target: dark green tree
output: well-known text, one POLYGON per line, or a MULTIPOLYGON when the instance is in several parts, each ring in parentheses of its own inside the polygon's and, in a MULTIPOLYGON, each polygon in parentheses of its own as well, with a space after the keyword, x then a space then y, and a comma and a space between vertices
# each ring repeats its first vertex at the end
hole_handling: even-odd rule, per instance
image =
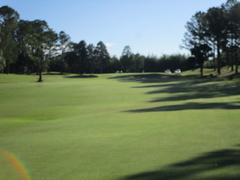
POLYGON ((49 27, 46 21, 38 20, 34 20, 36 21, 21 21, 19 26, 18 35, 18 40, 21 48, 20 48, 24 53, 25 56, 30 59, 31 62, 33 62, 37 70, 37 72, 39 76, 38 82, 42 82, 42 73, 47 66, 50 58, 52 57, 56 50, 57 49, 55 49, 58 38, 57 34, 51 29, 49 27))
POLYGON ((8 74, 10 71, 10 65, 15 61, 16 61, 18 55, 17 52, 17 44, 15 40, 15 34, 17 27, 17 26, 19 19, 19 14, 13 9, 7 6, 4 6, 0 8, 0 30, 1 28, 0 35, 0 40, 1 38, 0 45, 0 49, 2 50, 4 58, 5 58, 6 64, 5 72, 8 74))
POLYGON ((60 70, 62 75, 65 70, 66 72, 67 66, 67 62, 66 64, 65 58, 67 50, 69 50, 70 46, 70 36, 68 35, 63 31, 62 30, 59 34, 59 44, 60 42, 59 46, 60 54, 61 52, 59 59, 60 57, 60 70))
POLYGON ((97 45, 95 51, 97 66, 100 71, 100 73, 103 73, 105 68, 109 65, 110 58, 109 54, 105 45, 101 40, 97 45))
MULTIPOLYGON (((5 58, 4 58, 2 50, 0 48, 0 71, 1 73, 4 69, 6 65, 5 58)), ((0 35, 1 33, 1 26, 0 28, 0 35)), ((0 43, 1 41, 1 36, 0 38, 0 43)))
POLYGON ((0 48, 0 72, 2 72, 6 65, 5 61, 5 57, 4 59, 2 51, 0 48))
POLYGON ((196 62, 200 65, 200 68, 201 76, 203 76, 203 67, 204 61, 208 60, 208 58, 211 54, 211 50, 213 50, 206 44, 200 44, 202 45, 197 45, 193 48, 191 50, 192 55, 196 58, 196 62))
POLYGON ((227 42, 227 31, 226 26, 227 22, 228 22, 224 12, 224 9, 221 7, 213 7, 208 10, 205 17, 206 17, 207 24, 208 30, 208 37, 212 39, 214 43, 212 43, 216 46, 217 60, 217 70, 218 74, 221 74, 222 61, 221 60, 221 53, 226 46, 227 42))
POLYGON ((87 53, 88 63, 88 67, 87 67, 89 72, 92 73, 94 73, 95 70, 97 65, 96 58, 96 53, 95 48, 93 44, 89 44, 87 47, 87 53))
POLYGON ((86 72, 88 60, 87 53, 87 45, 85 41, 83 40, 81 41, 77 44, 76 44, 74 48, 75 48, 75 52, 77 57, 79 72, 79 74, 84 74, 86 72))
POLYGON ((191 51, 192 55, 194 55, 197 60, 197 62, 200 66, 200 70, 202 76, 203 74, 203 64, 206 59, 207 61, 207 54, 210 53, 206 50, 210 50, 207 47, 211 48, 208 46, 210 33, 208 27, 208 23, 206 17, 206 13, 202 12, 197 12, 185 26, 187 30, 187 31, 184 36, 183 43, 184 44, 183 47, 191 51))
POLYGON ((70 43, 73 45, 70 45, 74 48, 72 50, 66 53, 65 59, 67 64, 69 68, 69 72, 79 74, 79 63, 77 54, 74 49, 76 48, 74 47, 78 44, 74 43, 70 43))
POLYGON ((24 73, 30 74, 30 73, 35 71, 34 61, 33 60, 32 55, 34 50, 33 45, 33 39, 32 35, 34 34, 33 23, 34 22, 30 21, 20 20, 18 24, 17 34, 18 50, 18 61, 16 65, 18 66, 18 72, 19 74, 21 70, 24 73))
POLYGON ((185 48, 189 50, 194 47, 194 46, 199 44, 203 44, 207 41, 206 38, 209 33, 206 26, 207 24, 205 17, 206 13, 200 11, 193 15, 192 18, 187 23, 185 27, 187 31, 184 35, 183 44, 183 48, 185 48))
POLYGON ((168 69, 172 71, 173 72, 178 69, 182 70, 183 71, 188 69, 189 68, 187 60, 187 57, 184 55, 179 54, 176 54, 172 55, 164 55, 161 57, 159 59, 157 63, 158 71, 164 72, 164 71, 168 69))
POLYGON ((240 46, 240 3, 235 0, 228 0, 227 3, 222 5, 222 6, 224 10, 227 21, 226 27, 227 37, 227 44, 224 50, 226 51, 227 57, 229 59, 229 63, 231 66, 231 70, 234 71, 234 63, 235 65, 235 72, 237 75, 238 71, 238 53, 240 46))
POLYGON ((128 71, 132 70, 134 64, 132 56, 133 54, 131 50, 130 46, 125 46, 123 50, 122 54, 120 58, 120 61, 123 71, 130 72, 128 71))
POLYGON ((145 57, 141 55, 138 53, 137 54, 133 54, 132 58, 133 62, 133 71, 137 72, 141 72, 144 71, 144 65, 145 57))
POLYGON ((158 64, 159 59, 155 56, 151 55, 153 56, 149 56, 145 57, 144 66, 144 70, 147 72, 158 72, 160 70, 157 64, 158 64))
POLYGON ((38 72, 39 77, 38 82, 42 82, 42 72, 44 71, 48 64, 49 60, 55 52, 54 46, 55 48, 58 38, 56 33, 51 29, 49 27, 46 21, 38 20, 36 20, 31 23, 33 23, 33 27, 32 42, 31 50, 32 52, 30 55, 35 64, 36 67, 38 72))
POLYGON ((121 67, 119 59, 115 56, 114 56, 110 58, 110 64, 108 72, 113 73, 118 72, 116 71, 121 71, 121 67))

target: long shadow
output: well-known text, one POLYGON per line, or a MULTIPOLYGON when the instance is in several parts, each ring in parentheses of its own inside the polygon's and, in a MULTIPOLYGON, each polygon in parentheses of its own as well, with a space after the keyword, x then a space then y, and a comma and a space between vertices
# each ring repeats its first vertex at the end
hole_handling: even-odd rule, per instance
MULTIPOLYGON (((226 83, 226 79, 208 76, 203 77, 195 76, 168 75, 160 74, 140 74, 138 75, 131 74, 127 75, 123 75, 112 77, 115 79, 126 82, 129 81, 133 81, 141 83, 149 83, 148 85, 138 86, 132 88, 156 88, 156 90, 147 92, 146 94, 159 94, 160 96, 148 102, 154 102, 174 101, 178 102, 187 100, 202 99, 206 99, 220 97, 234 96, 240 94, 240 83, 236 82, 226 83), (168 95, 161 96, 163 92, 165 94, 167 93, 168 95)), ((165 106, 161 106, 153 108, 135 110, 127 111, 128 112, 142 112, 165 111, 176 111, 180 110, 203 109, 239 109, 239 105, 235 103, 226 102, 228 103, 189 103, 178 105, 165 106)))
MULTIPOLYGON (((172 93, 193 92, 212 93, 220 93, 230 95, 235 95, 240 93, 240 85, 239 83, 223 84, 216 84, 218 83, 210 84, 205 84, 201 81, 193 81, 189 82, 181 82, 177 84, 173 84, 170 86, 165 86, 168 88, 161 88, 161 89, 149 92, 148 93, 148 94, 165 93, 172 93)), ((209 81, 207 82, 212 82, 210 81, 209 81)))
POLYGON ((56 76, 61 75, 68 75, 68 73, 54 72, 45 72, 47 73, 43 73, 43 75, 54 75, 52 76, 58 75, 56 76))
POLYGON ((135 86, 132 88, 159 88, 172 86, 176 85, 176 82, 171 82, 173 83, 161 84, 163 83, 159 84, 150 85, 142 86, 135 86))
POLYGON ((78 75, 74 76, 66 76, 66 78, 96 78, 99 76, 93 75, 78 75))
POLYGON ((192 110, 209 109, 230 109, 228 110, 240 109, 240 104, 238 103, 204 103, 191 102, 187 103, 178 105, 174 105, 162 106, 151 108, 149 108, 139 109, 126 111, 124 112, 141 113, 151 112, 164 111, 175 111, 188 110, 192 110))
POLYGON ((169 75, 153 73, 154 74, 133 74, 121 75, 109 78, 110 79, 116 79, 120 81, 126 82, 137 81, 135 82, 146 83, 156 83, 169 82, 179 80, 183 80, 199 78, 199 76, 191 75, 187 76, 175 75, 169 75))
POLYGON ((221 84, 205 84, 197 85, 186 83, 182 83, 177 85, 172 85, 165 88, 162 88, 159 90, 149 92, 146 94, 170 93, 173 95, 171 95, 166 97, 156 98, 155 100, 149 101, 151 102, 172 101, 179 101, 183 100, 208 98, 221 97, 236 95, 240 95, 240 85, 237 83, 227 84, 229 85, 221 84), (179 93, 185 93, 183 94, 177 94, 179 93))
POLYGON ((159 170, 142 172, 124 177, 120 180, 186 180, 184 179, 191 180, 240 180, 240 149, 223 149, 221 150, 215 151, 202 154, 200 156, 181 162, 169 165, 159 170))

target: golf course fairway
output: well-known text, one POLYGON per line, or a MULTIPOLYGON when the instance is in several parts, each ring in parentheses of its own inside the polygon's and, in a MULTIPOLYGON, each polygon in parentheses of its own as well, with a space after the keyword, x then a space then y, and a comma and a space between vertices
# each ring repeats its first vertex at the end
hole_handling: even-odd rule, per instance
POLYGON ((223 78, 200 77, 193 75, 165 75, 158 73, 132 74, 102 74, 93 76, 63 75, 43 75, 44 82, 36 83, 37 76, 31 75, 11 75, 0 74, 0 180, 6 180, 146 180, 234 180, 240 179, 240 81, 235 79, 230 81, 223 78))

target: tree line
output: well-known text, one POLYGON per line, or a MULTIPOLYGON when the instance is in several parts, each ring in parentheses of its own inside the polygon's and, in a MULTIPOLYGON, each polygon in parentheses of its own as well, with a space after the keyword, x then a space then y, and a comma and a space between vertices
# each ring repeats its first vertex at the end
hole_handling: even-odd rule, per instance
POLYGON ((86 72, 93 72, 97 70, 103 73, 109 63, 110 57, 105 45, 101 40, 95 48, 92 44, 87 45, 85 41, 81 41, 78 43, 71 42, 69 34, 68 36, 63 30, 58 34, 48 26, 47 22, 43 20, 36 20, 32 21, 20 20, 18 12, 7 6, 0 7, 0 71, 7 73, 24 73, 28 74, 37 72, 39 76, 39 82, 42 82, 42 72, 52 70, 63 72, 69 72, 83 74, 86 72))
POLYGON ((180 54, 166 55, 159 57, 153 55, 147 56, 132 52, 130 46, 125 46, 120 57, 110 56, 104 43, 100 40, 96 46, 92 44, 87 44, 83 39, 78 43, 72 42, 70 36, 63 31, 57 33, 49 27, 46 21, 40 20, 29 21, 20 19, 18 12, 7 6, 0 7, 0 72, 7 73, 29 74, 36 73, 40 76, 38 82, 42 82, 42 72, 51 71, 55 71, 63 73, 75 73, 79 74, 90 73, 112 73, 117 71, 130 72, 162 72, 168 69, 173 70, 177 69, 186 70, 198 67, 201 69, 201 74, 203 74, 203 66, 205 61, 210 62, 220 75, 222 67, 228 65, 232 71, 238 72, 240 45, 240 3, 236 0, 229 0, 225 3, 218 7, 212 7, 206 12, 197 12, 186 24, 186 32, 184 36, 182 47, 188 49, 191 53, 193 57, 188 57, 180 54))
POLYGON ((218 74, 221 74, 221 68, 227 65, 231 67, 231 71, 235 71, 235 73, 238 73, 239 60, 240 50, 240 3, 236 0, 228 0, 227 2, 218 7, 213 7, 208 9, 207 12, 202 12, 200 11, 195 13, 185 26, 187 31, 184 36, 183 43, 183 47, 189 50, 193 56, 192 60, 199 64, 201 68, 201 74, 203 74, 203 63, 211 58, 213 66, 217 71, 218 74))
POLYGON ((82 74, 87 73, 112 73, 117 71, 130 72, 141 72, 145 70, 149 72, 163 71, 167 68, 169 69, 180 68, 187 69, 187 57, 183 55, 178 55, 164 56, 160 58, 153 56, 145 56, 132 52, 130 46, 125 46, 120 58, 113 56, 111 58, 104 43, 100 40, 95 47, 93 44, 88 44, 83 40, 78 43, 72 42, 70 36, 63 31, 57 33, 49 27, 46 21, 40 20, 29 21, 20 19, 20 16, 17 11, 7 6, 0 7, 0 71, 7 73, 29 74, 37 72, 39 76, 39 81, 42 81, 42 72, 49 71, 53 71, 82 74))

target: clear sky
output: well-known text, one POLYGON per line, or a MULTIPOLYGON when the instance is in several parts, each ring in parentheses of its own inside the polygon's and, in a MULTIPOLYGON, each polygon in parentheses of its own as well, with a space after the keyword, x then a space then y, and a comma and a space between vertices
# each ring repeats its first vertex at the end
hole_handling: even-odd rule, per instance
POLYGON ((89 44, 91 43, 95 45, 102 40, 106 45, 110 54, 120 56, 123 50, 124 46, 129 45, 134 53, 139 53, 145 55, 153 55, 160 56, 164 54, 188 54, 188 51, 179 49, 186 30, 184 26, 197 11, 202 11, 206 12, 209 7, 219 6, 227 0, 0 0, 0 7, 6 5, 11 7, 19 13, 21 19, 28 20, 37 20, 35 19, 45 20, 52 29, 58 33, 64 31, 70 35, 72 41, 77 43, 84 39, 89 44))

